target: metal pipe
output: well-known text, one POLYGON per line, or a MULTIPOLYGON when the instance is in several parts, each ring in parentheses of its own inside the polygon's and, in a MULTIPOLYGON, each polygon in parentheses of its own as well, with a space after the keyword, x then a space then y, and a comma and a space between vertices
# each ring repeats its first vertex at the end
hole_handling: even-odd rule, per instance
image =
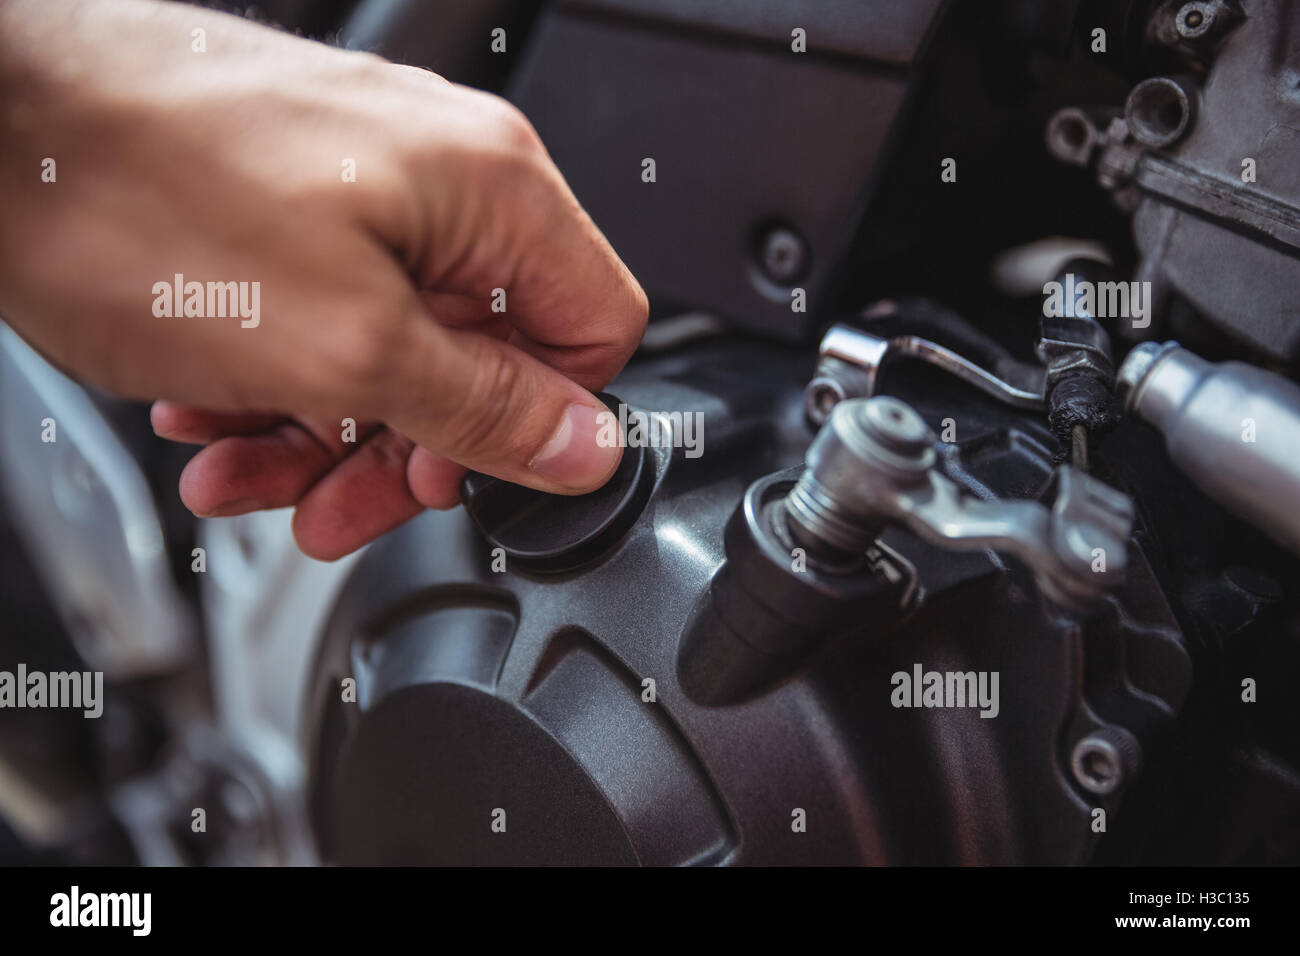
POLYGON ((1207 495, 1290 550, 1300 553, 1300 387, 1279 375, 1240 362, 1210 363, 1174 343, 1144 343, 1133 350, 1120 368, 1118 387, 1127 411, 1156 428, 1164 436, 1171 460, 1207 495))

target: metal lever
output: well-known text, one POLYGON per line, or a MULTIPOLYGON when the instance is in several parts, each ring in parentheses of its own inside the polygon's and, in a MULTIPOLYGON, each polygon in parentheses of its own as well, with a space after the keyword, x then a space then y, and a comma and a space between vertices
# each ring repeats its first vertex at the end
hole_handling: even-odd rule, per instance
POLYGON ((1008 359, 1000 362, 990 371, 955 352, 928 339, 907 335, 886 339, 846 324, 837 324, 829 330, 819 346, 820 359, 816 374, 804 392, 808 416, 817 425, 823 424, 836 404, 851 398, 866 398, 875 394, 880 373, 887 360, 897 356, 904 356, 928 362, 1011 406, 1035 410, 1045 408, 1045 370, 1008 359))
POLYGON ((1050 507, 1031 501, 986 501, 972 497, 935 468, 934 433, 910 406, 889 396, 839 402, 808 452, 805 471, 784 502, 792 534, 811 549, 862 552, 887 524, 900 524, 936 546, 957 550, 995 549, 1015 556, 1030 569, 1040 590, 1052 603, 1079 610, 1101 598, 1123 575, 1127 561, 1126 545, 1135 515, 1130 498, 1067 464, 1057 468, 1050 491, 1050 507))

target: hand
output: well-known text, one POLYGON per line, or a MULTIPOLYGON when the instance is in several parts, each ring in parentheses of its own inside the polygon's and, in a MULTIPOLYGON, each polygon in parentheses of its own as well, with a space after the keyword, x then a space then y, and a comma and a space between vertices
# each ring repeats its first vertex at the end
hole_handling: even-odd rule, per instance
POLYGON ((620 450, 597 445, 598 391, 619 371, 639 341, 648 309, 642 290, 577 202, 523 115, 498 97, 455 86, 428 72, 296 38, 222 14, 150 0, 0 0, 0 116, 6 148, 0 156, 0 314, 50 360, 85 380, 126 396, 163 399, 152 412, 159 435, 205 444, 181 477, 181 498, 198 515, 225 515, 295 505, 294 533, 306 554, 327 559, 344 555, 427 507, 451 507, 466 466, 552 493, 581 493, 602 485, 617 467, 620 450), (175 274, 208 290, 239 284, 247 309, 224 317, 176 316, 175 274), (356 421, 356 442, 345 442, 345 419, 356 421), (56 163, 55 181, 43 181, 48 159, 56 163))

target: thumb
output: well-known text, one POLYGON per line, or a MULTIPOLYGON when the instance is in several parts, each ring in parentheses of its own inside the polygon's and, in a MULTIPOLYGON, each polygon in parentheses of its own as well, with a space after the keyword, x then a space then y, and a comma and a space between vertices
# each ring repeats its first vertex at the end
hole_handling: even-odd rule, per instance
POLYGON ((431 321, 426 313, 410 325, 414 341, 400 365, 402 381, 393 383, 398 406, 385 415, 385 421, 419 444, 470 469, 549 493, 580 494, 597 489, 613 475, 622 455, 617 441, 609 440, 617 418, 592 394, 552 368, 508 342, 473 331, 450 328, 431 321))

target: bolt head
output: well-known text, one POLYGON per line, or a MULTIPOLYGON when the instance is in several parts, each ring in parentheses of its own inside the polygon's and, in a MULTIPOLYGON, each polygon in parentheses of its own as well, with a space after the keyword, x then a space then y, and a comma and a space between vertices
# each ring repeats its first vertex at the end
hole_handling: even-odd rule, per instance
POLYGON ((1175 27, 1182 39, 1193 40, 1205 36, 1213 29, 1215 20, 1213 9, 1209 4, 1202 2, 1190 2, 1183 5, 1178 12, 1175 19, 1175 27))
POLYGON ((778 226, 771 229, 764 235, 760 250, 760 259, 763 271, 769 279, 779 285, 786 286, 793 285, 805 272, 809 258, 807 246, 802 237, 789 228, 778 226))
POLYGON ((909 456, 919 456, 929 449, 934 437, 929 427, 922 417, 906 403, 888 396, 877 396, 859 406, 859 424, 868 434, 883 446, 894 452, 909 456))
POLYGON ((1137 771, 1141 756, 1140 747, 1128 732, 1116 727, 1105 727, 1091 733, 1080 739, 1071 752, 1071 770, 1077 782, 1087 791, 1102 796, 1112 793, 1125 783, 1128 775, 1137 771))

